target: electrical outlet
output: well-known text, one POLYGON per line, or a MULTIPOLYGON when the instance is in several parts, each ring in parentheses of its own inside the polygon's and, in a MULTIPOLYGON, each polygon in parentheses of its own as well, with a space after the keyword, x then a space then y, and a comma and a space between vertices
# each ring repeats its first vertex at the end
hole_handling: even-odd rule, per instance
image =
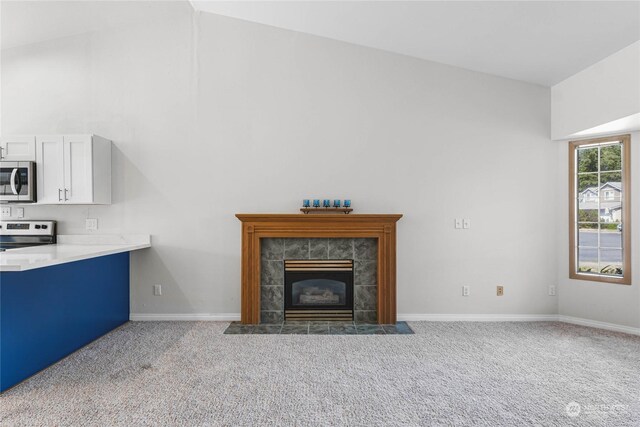
POLYGON ((463 219, 463 229, 469 229, 470 227, 470 219, 463 219))
POLYGON ((463 286, 462 293, 463 296, 469 296, 470 294, 470 286, 463 286))
POLYGON ((10 217, 11 215, 11 207, 2 207, 0 211, 0 215, 4 217, 10 217))
POLYGON ((85 226, 86 224, 86 230, 94 231, 98 229, 98 219, 92 218, 87 218, 86 221, 85 226))
POLYGON ((497 296, 503 296, 504 294, 504 287, 502 286, 497 286, 497 296))
POLYGON ((161 296, 162 294, 162 286, 159 284, 155 284, 157 285, 153 285, 153 292, 154 296, 161 296))
POLYGON ((556 296, 556 286, 554 285, 550 285, 548 288, 548 295, 551 296, 556 296))
POLYGON ((454 225, 455 229, 462 229, 462 219, 460 218, 456 218, 454 222, 454 225))

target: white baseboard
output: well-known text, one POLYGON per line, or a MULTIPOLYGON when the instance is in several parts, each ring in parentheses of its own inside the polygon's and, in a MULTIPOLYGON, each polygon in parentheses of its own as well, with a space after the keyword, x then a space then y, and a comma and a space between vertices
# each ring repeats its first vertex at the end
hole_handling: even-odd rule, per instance
MULTIPOLYGON (((522 315, 514 314, 504 315, 500 314, 496 315, 492 314, 398 314, 398 321, 486 321, 490 322, 499 321, 558 321, 558 315, 522 315)), ((210 314, 204 313, 182 314, 176 313, 172 314, 152 313, 130 313, 130 321, 240 321, 240 313, 220 313, 210 314)))
MULTIPOLYGON (((640 328, 633 327, 562 315, 548 314, 398 314, 398 321, 440 321, 499 322, 556 321, 636 335, 640 335, 640 328)), ((240 313, 198 313, 188 314, 176 313, 172 314, 152 313, 130 313, 130 321, 240 321, 240 313)))
POLYGON ((240 321, 240 313, 202 313, 184 314, 176 313, 172 314, 152 313, 130 313, 130 320, 133 321, 240 321))
POLYGON ((398 314, 398 321, 452 321, 491 322, 503 322, 526 321, 558 321, 558 315, 553 314, 549 315, 543 314, 398 314))
POLYGON ((640 328, 636 328, 628 326, 604 322, 581 318, 573 317, 569 316, 559 315, 558 320, 562 322, 578 325, 608 330, 613 331, 626 333, 636 335, 640 335, 640 328))

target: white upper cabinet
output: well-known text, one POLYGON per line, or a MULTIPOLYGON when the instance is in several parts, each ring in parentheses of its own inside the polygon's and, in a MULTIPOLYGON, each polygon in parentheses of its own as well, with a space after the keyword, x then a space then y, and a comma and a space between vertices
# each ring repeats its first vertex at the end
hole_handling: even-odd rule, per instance
POLYGON ((111 141, 95 135, 53 135, 51 136, 36 136, 36 165, 38 204, 111 204, 111 141))
POLYGON ((9 137, 4 137, 0 139, 0 160, 5 161, 36 161, 35 148, 35 136, 11 136, 9 137))
POLYGON ((63 202, 64 177, 63 156, 63 137, 59 135, 53 135, 49 136, 36 136, 36 149, 37 203, 46 204, 55 204, 63 202))
POLYGON ((93 158, 92 151, 93 145, 91 136, 81 135, 75 136, 63 136, 64 166, 64 200, 71 203, 93 203, 93 199, 92 158, 93 158))

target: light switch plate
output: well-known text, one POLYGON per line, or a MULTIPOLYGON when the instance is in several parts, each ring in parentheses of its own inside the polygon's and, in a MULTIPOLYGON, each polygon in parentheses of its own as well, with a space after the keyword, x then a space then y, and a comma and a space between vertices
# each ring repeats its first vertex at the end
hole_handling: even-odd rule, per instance
POLYGON ((3 217, 10 217, 11 215, 11 207, 1 207, 0 210, 0 215, 3 217))
POLYGON ((462 219, 460 218, 456 218, 454 222, 454 225, 455 229, 461 229, 462 227, 462 219))
POLYGON ((24 218, 24 208, 20 207, 16 207, 14 213, 15 217, 18 218, 24 218))
POLYGON ((98 219, 94 218, 87 218, 86 221, 86 230, 94 231, 98 229, 98 219))
POLYGON ((470 220, 468 219, 463 219, 463 228, 465 229, 469 229, 470 227, 470 220))

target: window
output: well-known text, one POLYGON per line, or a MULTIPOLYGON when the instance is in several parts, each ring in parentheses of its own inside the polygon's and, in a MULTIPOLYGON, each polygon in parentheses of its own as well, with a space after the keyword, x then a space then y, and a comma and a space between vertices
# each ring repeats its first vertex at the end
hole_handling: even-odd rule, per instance
POLYGON ((630 178, 630 135, 569 142, 570 234, 570 277, 575 279, 624 284, 631 284, 630 209, 630 193, 629 188, 630 178))

